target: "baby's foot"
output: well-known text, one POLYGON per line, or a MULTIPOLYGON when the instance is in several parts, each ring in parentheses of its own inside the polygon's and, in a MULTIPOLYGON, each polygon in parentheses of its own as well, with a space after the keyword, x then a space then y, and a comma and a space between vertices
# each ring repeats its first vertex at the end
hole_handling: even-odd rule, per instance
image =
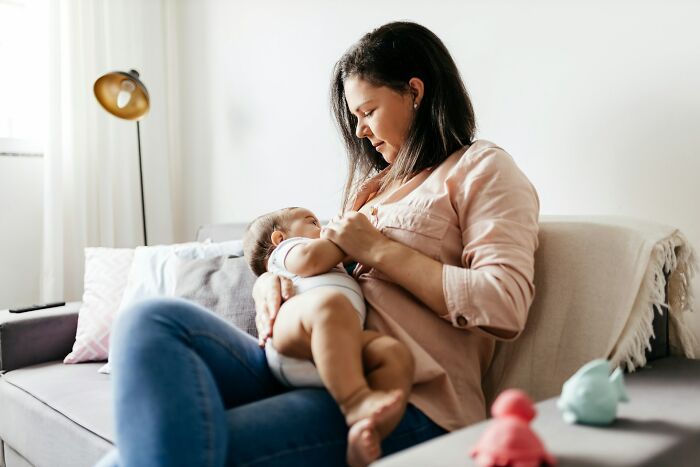
POLYGON ((347 464, 351 467, 364 467, 368 465, 379 457, 381 453, 380 445, 381 441, 379 434, 376 429, 372 417, 362 419, 350 427, 348 435, 347 464))
POLYGON ((366 417, 362 418, 351 425, 348 435, 348 441, 347 462, 351 467, 366 466, 381 456, 381 436, 378 428, 390 421, 394 416, 399 415, 402 408, 402 391, 398 390, 380 394, 385 397, 372 399, 372 393, 366 398, 365 407, 373 405, 375 409, 366 417))
POLYGON ((374 415, 378 415, 382 420, 386 418, 385 412, 395 413, 400 410, 403 391, 398 389, 389 391, 377 391, 367 390, 354 395, 348 400, 341 404, 342 411, 345 415, 347 425, 352 426, 362 419, 368 418, 374 415))

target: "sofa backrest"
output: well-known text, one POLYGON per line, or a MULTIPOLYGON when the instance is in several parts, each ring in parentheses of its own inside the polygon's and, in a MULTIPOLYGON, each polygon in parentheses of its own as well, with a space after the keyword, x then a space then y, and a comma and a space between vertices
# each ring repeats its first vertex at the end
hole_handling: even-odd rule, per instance
MULTIPOLYGON (((654 299, 667 304, 666 298, 649 289, 649 279, 666 282, 662 273, 658 279, 653 277, 661 268, 658 262, 659 244, 676 237, 671 227, 621 217, 593 217, 545 216, 540 219, 539 246, 535 256, 535 296, 523 333, 514 341, 498 342, 492 363, 484 379, 484 390, 489 403, 503 390, 512 387, 524 389, 537 401, 559 394, 563 382, 585 363, 597 358, 608 358, 616 365, 629 366, 631 361, 638 365, 645 359, 644 350, 652 333, 652 320, 655 314, 654 299)), ((656 343, 666 346, 665 338, 656 343)))
POLYGON ((220 242, 229 240, 240 239, 242 238, 248 223, 222 223, 220 224, 209 224, 200 226, 196 234, 196 241, 202 241, 209 239, 213 242, 220 242))

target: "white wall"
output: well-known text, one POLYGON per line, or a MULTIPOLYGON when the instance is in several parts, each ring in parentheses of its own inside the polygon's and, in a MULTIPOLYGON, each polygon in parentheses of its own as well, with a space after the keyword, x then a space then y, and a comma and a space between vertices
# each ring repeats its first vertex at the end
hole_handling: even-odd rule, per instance
MULTIPOLYGON (((199 223, 248 220, 263 211, 284 205, 305 205, 324 217, 332 216, 338 208, 345 167, 340 140, 330 118, 327 97, 331 68, 342 52, 365 32, 390 20, 409 19, 426 25, 444 40, 456 59, 475 104, 481 137, 498 143, 511 153, 539 190, 544 214, 601 214, 633 216, 678 226, 700 251, 700 217, 696 208, 700 193, 696 179, 700 172, 700 36, 697 32, 700 4, 696 2, 565 2, 465 1, 357 1, 350 3, 295 1, 226 2, 213 0, 182 1, 179 21, 181 100, 183 212, 176 237, 190 239, 199 223)), ((700 335, 700 313, 694 314, 693 325, 700 335)))
POLYGON ((38 302, 41 255, 43 176, 43 159, 39 157, 0 157, 0 309, 33 304, 38 302))

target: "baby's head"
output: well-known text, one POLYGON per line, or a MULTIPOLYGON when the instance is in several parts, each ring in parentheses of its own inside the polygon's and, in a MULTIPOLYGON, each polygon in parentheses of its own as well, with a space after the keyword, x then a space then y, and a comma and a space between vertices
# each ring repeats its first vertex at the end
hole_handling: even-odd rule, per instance
POLYGON ((277 210, 263 215, 257 218, 248 225, 243 240, 244 254, 253 272, 258 276, 267 271, 267 261, 275 247, 287 238, 302 237, 316 239, 320 237, 321 228, 318 218, 309 210, 298 207, 291 207, 277 210))

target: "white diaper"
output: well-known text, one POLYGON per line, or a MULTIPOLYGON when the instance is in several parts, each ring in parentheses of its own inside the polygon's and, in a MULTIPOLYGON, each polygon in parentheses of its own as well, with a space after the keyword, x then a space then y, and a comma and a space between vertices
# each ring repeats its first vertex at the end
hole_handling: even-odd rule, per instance
POLYGON ((277 352, 272 343, 272 338, 266 342, 265 349, 268 365, 275 378, 287 387, 323 387, 324 385, 314 364, 309 360, 299 359, 285 356, 277 352))
MULTIPOLYGON (((349 299, 359 318, 358 324, 363 328, 366 314, 366 305, 359 284, 339 265, 326 273, 308 277, 303 277, 290 273, 284 266, 284 259, 291 249, 300 244, 309 243, 312 239, 295 237, 283 241, 275 249, 268 260, 268 271, 285 276, 292 280, 295 294, 299 295, 317 288, 332 288, 349 299)), ((284 385, 290 387, 324 387, 323 383, 314 364, 308 360, 298 359, 281 355, 274 347, 272 338, 266 342, 265 350, 269 368, 275 377, 284 385)))

